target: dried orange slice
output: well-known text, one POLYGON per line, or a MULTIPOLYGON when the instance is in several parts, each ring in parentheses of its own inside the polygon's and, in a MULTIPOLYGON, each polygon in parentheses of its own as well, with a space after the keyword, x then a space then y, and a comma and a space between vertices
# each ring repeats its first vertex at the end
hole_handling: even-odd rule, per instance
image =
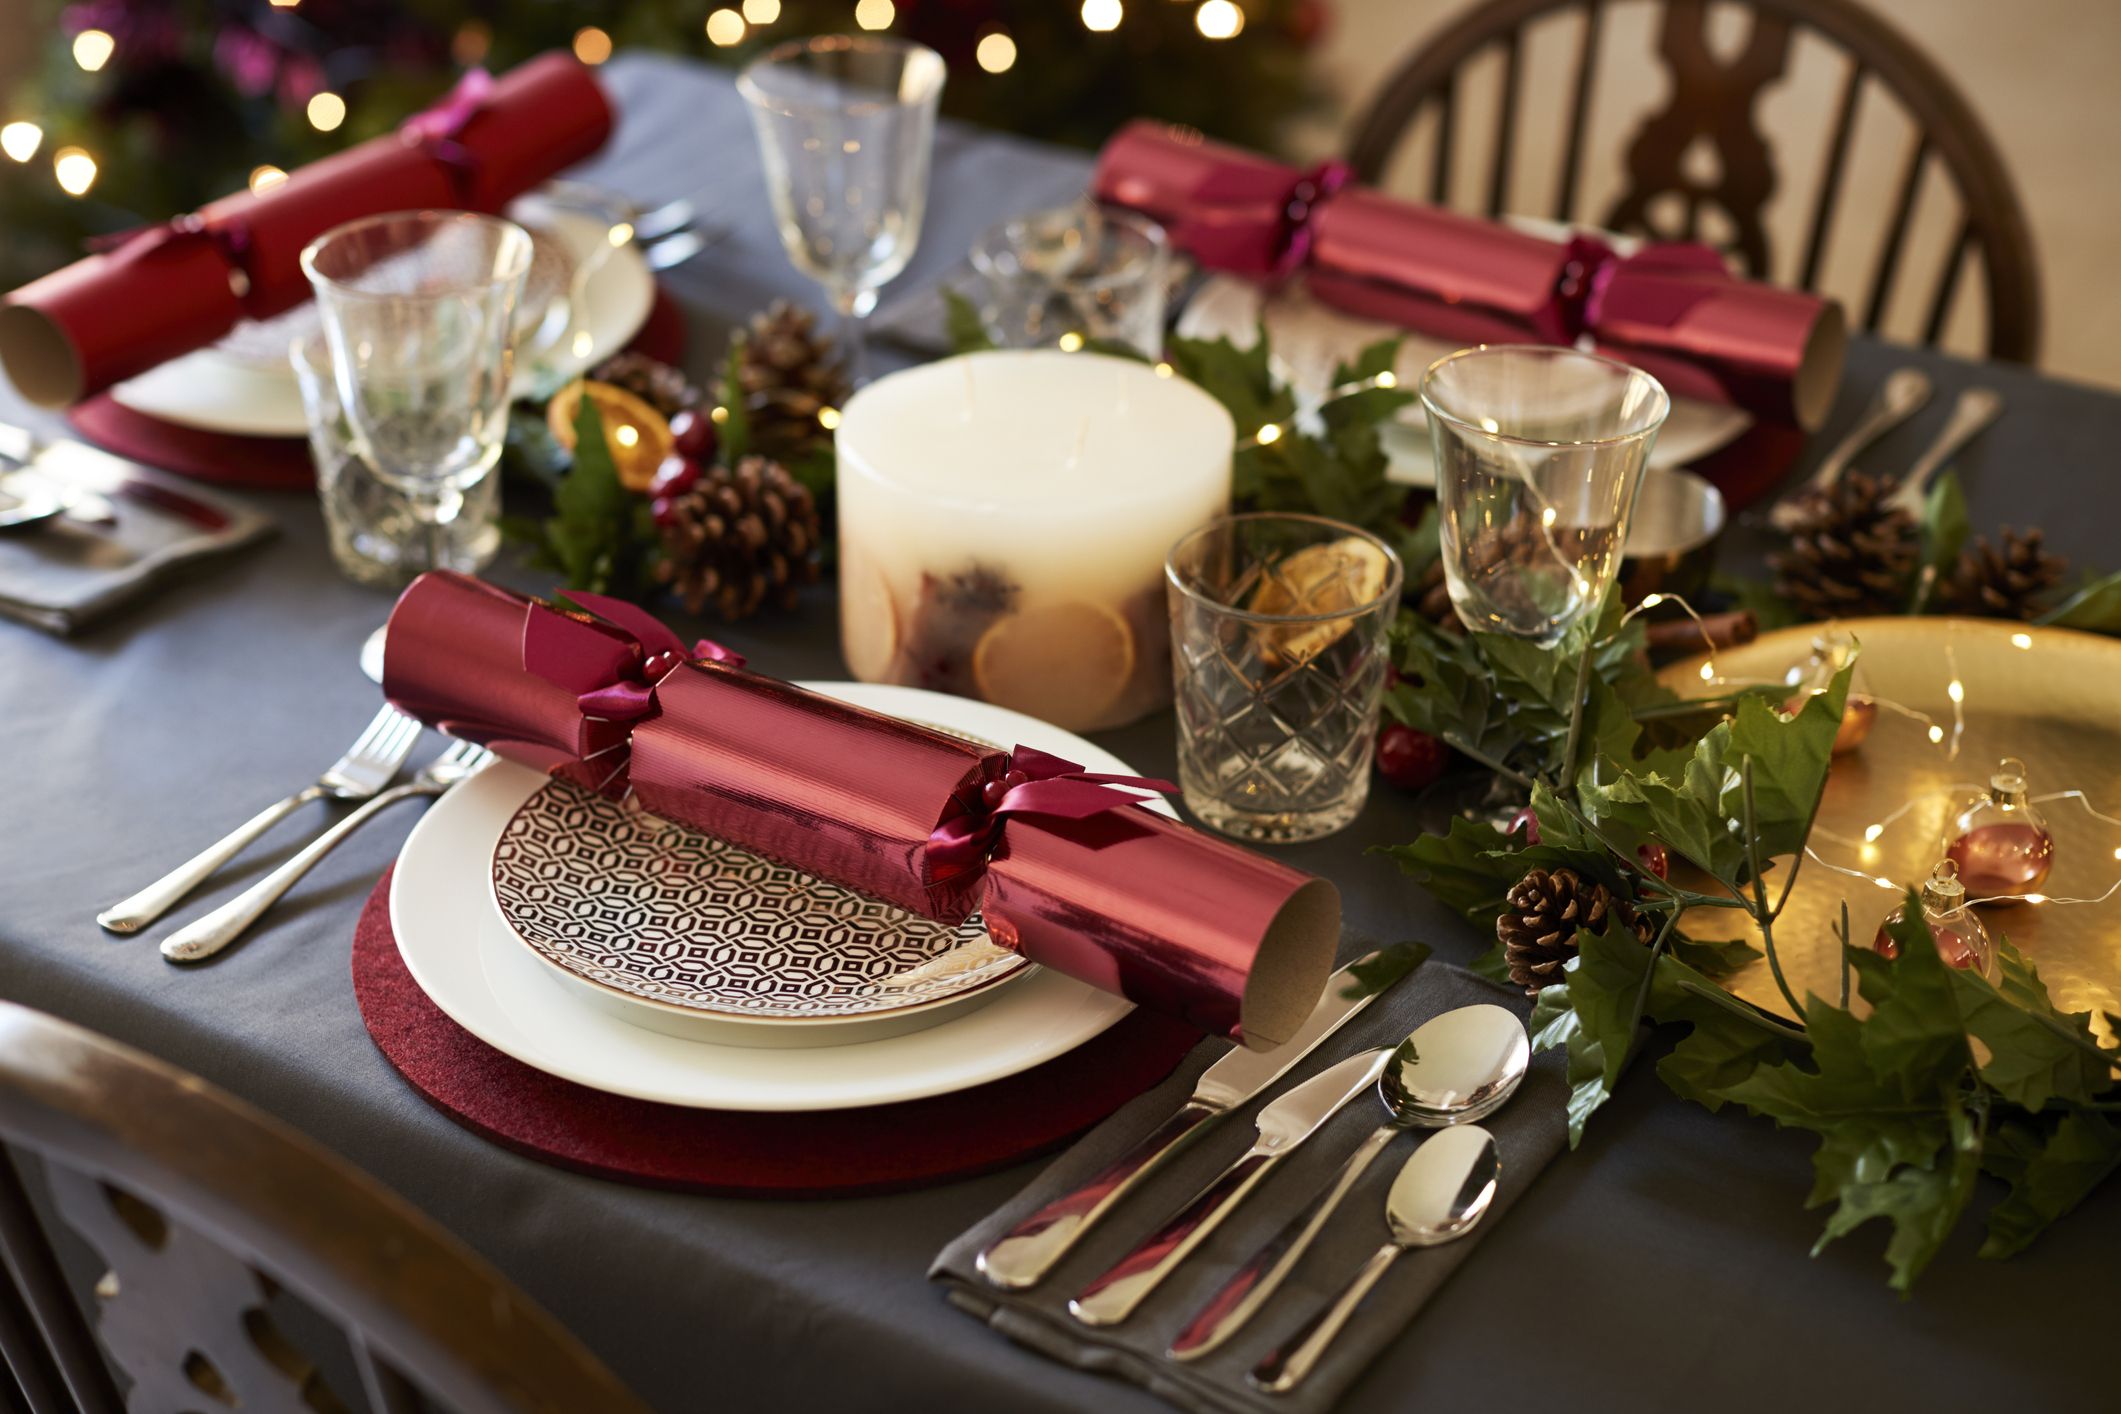
POLYGON ((853 677, 863 682, 888 682, 899 650, 900 635, 897 610, 887 582, 863 561, 847 553, 844 543, 841 552, 841 636, 843 656, 853 677))
MULTIPOLYGON (((1255 586, 1246 606, 1253 613, 1278 616, 1303 616, 1351 612, 1373 602, 1382 593, 1390 576, 1390 562, 1384 550, 1366 538, 1350 536, 1309 546, 1287 557, 1255 586)), ((1301 662, 1312 658, 1343 636, 1353 624, 1347 619, 1327 619, 1315 623, 1260 626, 1261 651, 1272 661, 1301 662)))
POLYGON ((980 639, 973 653, 973 677, 984 700, 1030 714, 1069 730, 1093 729, 1110 724, 1104 719, 1125 690, 1135 669, 1135 638, 1126 622, 1108 607, 1080 602, 1043 605, 998 620, 980 639))
POLYGON ((586 394, 597 407, 602 418, 605 437, 620 482, 634 493, 646 494, 662 461, 671 453, 674 443, 669 423, 659 411, 638 396, 616 385, 590 380, 578 380, 561 389, 547 405, 548 428, 559 445, 571 452, 575 445, 575 425, 580 399, 586 394))

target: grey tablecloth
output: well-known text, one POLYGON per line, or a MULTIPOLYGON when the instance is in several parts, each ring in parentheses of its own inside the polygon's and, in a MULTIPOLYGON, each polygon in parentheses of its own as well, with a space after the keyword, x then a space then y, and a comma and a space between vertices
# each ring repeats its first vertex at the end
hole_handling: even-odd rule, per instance
MULTIPOLYGON (((1485 1221, 1453 1243, 1407 1253, 1367 1299, 1310 1375, 1293 1391, 1272 1396, 1249 1387, 1245 1374, 1327 1304, 1388 1236, 1383 1198, 1417 1142, 1399 1138, 1369 1169, 1282 1287, 1240 1331, 1205 1357, 1183 1364, 1166 1358, 1164 1350, 1220 1285, 1316 1193, 1331 1185, 1342 1162, 1386 1116, 1372 1095, 1359 1096, 1290 1157, 1122 1324, 1088 1329, 1068 1315, 1069 1298, 1116 1262, 1244 1152, 1256 1136, 1253 1121, 1265 1101, 1247 1104, 1160 1169, 1038 1285, 1023 1292, 1001 1293, 976 1274, 978 1252, 1030 1214, 1079 1187, 1135 1146, 1184 1103, 1198 1074, 1221 1050, 1203 1046, 1167 1081, 1122 1109, 1069 1150, 1005 1207, 950 1243, 933 1268, 955 1304, 1021 1344, 1083 1369, 1104 1372, 1146 1386, 1190 1414, 1324 1414, 1500 1225, 1565 1143, 1567 1082, 1559 1052, 1538 1056, 1513 1100, 1481 1123, 1496 1141, 1502 1172, 1485 1221)), ((1530 1009, 1522 993, 1432 960, 1381 997, 1267 1094, 1270 1098, 1363 1049, 1395 1046, 1420 1024, 1455 1007, 1502 1004, 1522 1014, 1530 1009)))
MULTIPOLYGON (((946 1241, 1031 1181, 1038 1164, 892 1198, 802 1203, 720 1200, 640 1190, 554 1170, 487 1144, 432 1111, 401 1082, 365 1037, 346 976, 356 907, 399 847, 411 816, 386 817, 333 855, 249 940, 213 964, 180 973, 156 956, 153 938, 108 939, 90 921, 95 910, 314 773, 356 733, 375 705, 354 658, 388 601, 334 577, 307 498, 260 497, 284 528, 280 538, 69 642, 0 623, 0 697, 6 758, 0 777, 0 992, 147 1048, 284 1117, 404 1194, 489 1256, 661 1410, 1166 1411, 1151 1394, 1023 1351, 952 1309, 924 1273, 946 1241)), ((1975 1233, 1955 1238, 1905 1305, 1885 1290, 1878 1232, 1863 1230, 1813 1259, 1808 1143, 1766 1123, 1676 1102, 1645 1068, 1597 1115, 1584 1148, 1551 1167, 1342 1404, 1350 1414, 1405 1410, 1849 1410, 2073 1407, 2089 1392, 2121 1234, 2121 1191, 2104 1190, 2057 1235, 2005 1265, 1975 1261, 1975 1233)), ((2039 377, 1858 342, 1829 438, 1851 424, 1884 371, 1908 361, 1932 371, 1943 394, 1871 460, 1904 468, 1942 423, 1951 391, 1980 380, 2004 392, 2010 411, 1961 461, 1977 524, 2043 524, 2057 547, 2101 568, 2114 564, 2121 398, 2039 377)), ((698 187, 733 194, 741 229, 671 281, 699 315, 691 363, 703 375, 721 346, 721 325, 778 294, 809 295, 779 253, 757 192, 751 139, 722 79, 676 61, 627 59, 605 70, 627 112, 616 146, 592 171, 652 200, 698 187)), ((1422 937, 1446 960, 1469 960, 1481 940, 1365 847, 1412 838, 1425 817, 1410 800, 1386 792, 1341 836, 1281 853, 1339 882, 1352 926, 1382 938, 1422 937)), ((1088 162, 1001 138, 953 143, 936 169, 931 225, 912 279, 950 266, 975 228, 1013 208, 1068 195, 1088 162)), ((789 677, 840 677, 831 593, 819 590, 792 616, 713 635, 789 677)), ((1170 720, 1157 717, 1102 740, 1144 772, 1173 770, 1170 720)), ((199 903, 225 899, 296 842, 291 828, 199 903)), ((0 419, 21 420, 20 402, 0 393, 0 419)))

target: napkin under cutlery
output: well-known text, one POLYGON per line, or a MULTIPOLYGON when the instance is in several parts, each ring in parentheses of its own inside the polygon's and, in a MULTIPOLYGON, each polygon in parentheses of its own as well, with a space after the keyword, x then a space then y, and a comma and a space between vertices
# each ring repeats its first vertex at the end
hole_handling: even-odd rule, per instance
POLYGON ((275 528, 268 516, 234 499, 201 490, 185 481, 68 440, 32 447, 25 435, 0 440, 0 495, 14 496, 49 491, 76 502, 77 512, 0 533, 0 614, 57 634, 72 634, 137 597, 188 562, 250 544, 275 528))
MULTIPOLYGON (((1384 995, 1268 1092, 1234 1113, 1154 1175, 1037 1286, 1016 1293, 997 1290, 976 1273, 975 1254, 1021 1219, 1106 1166, 1182 1105, 1197 1074, 1225 1050, 1205 1043, 1166 1081, 1108 1118, 1007 1204, 952 1241, 935 1259, 929 1276, 945 1284, 951 1302, 1019 1343, 1067 1364, 1124 1378, 1195 1414, 1324 1414, 1401 1331, 1563 1146, 1566 1136, 1564 1062, 1557 1051, 1537 1055, 1516 1097, 1481 1125, 1496 1137, 1502 1177, 1487 1218, 1463 1240, 1406 1254, 1307 1380, 1290 1394, 1266 1395, 1246 1385, 1246 1372, 1319 1305, 1331 1299, 1385 1238, 1384 1193, 1423 1133, 1403 1135, 1367 1173, 1276 1297, 1225 1346, 1185 1365, 1164 1355, 1171 1338, 1224 1278, 1332 1178, 1350 1151, 1386 1117, 1377 1101, 1351 1104, 1283 1165, 1124 1324, 1092 1330, 1068 1315, 1067 1301, 1250 1144, 1257 1109, 1302 1080, 1364 1048, 1395 1045, 1423 1021, 1455 1007, 1492 1002, 1527 1011, 1523 995, 1431 960, 1384 995)), ((1354 956, 1368 946, 1344 938, 1342 956, 1354 956)))

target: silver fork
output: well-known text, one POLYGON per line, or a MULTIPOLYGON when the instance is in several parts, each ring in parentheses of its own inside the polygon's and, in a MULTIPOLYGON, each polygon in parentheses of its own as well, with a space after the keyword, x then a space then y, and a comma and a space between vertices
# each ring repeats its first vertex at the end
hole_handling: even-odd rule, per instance
POLYGON ((344 800, 364 800, 377 794, 398 771, 422 729, 420 723, 386 704, 344 755, 320 776, 316 783, 266 808, 187 862, 96 916, 103 929, 129 935, 153 922, 275 824, 305 804, 328 797, 344 800))
POLYGON ((171 935, 160 946, 161 955, 173 962, 191 962, 210 957, 235 940, 328 853, 374 815, 398 801, 416 796, 438 796, 492 760, 492 752, 467 742, 457 742, 424 769, 411 782, 385 791, 358 808, 242 894, 171 935))

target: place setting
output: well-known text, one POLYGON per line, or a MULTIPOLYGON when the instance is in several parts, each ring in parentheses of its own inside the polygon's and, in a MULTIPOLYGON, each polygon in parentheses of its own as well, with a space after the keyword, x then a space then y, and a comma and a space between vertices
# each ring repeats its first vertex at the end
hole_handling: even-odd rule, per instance
MULTIPOLYGON (((663 1409, 702 1388, 665 1346, 673 1325, 725 1374, 730 1401, 1173 1408, 1232 1414, 1395 1408, 1487 1389, 1512 1346, 1465 1348, 1464 1292, 1589 1288, 1628 1254, 1705 1308, 1774 1273, 1769 1341, 1834 1339, 1812 1318, 1995 1285, 2012 1309, 2099 1240, 2121 1163, 2121 799, 2108 770, 2121 578, 2020 467, 2052 395, 2030 374, 1887 345, 1875 297, 1776 276, 1736 189, 1685 173, 1682 222, 1621 200, 1510 203, 1508 119, 1484 213, 1424 199, 1386 120, 1414 131, 1406 92, 1381 105, 1344 155, 1298 161, 1235 113, 1205 129, 1130 98, 1008 177, 994 96, 1052 53, 1045 22, 989 16, 956 37, 873 0, 813 30, 777 3, 688 18, 692 46, 733 61, 725 77, 637 54, 661 31, 465 20, 397 106, 228 195, 114 230, 0 300, 0 609, 22 633, 22 700, 54 747, 118 733, 161 754, 131 796, 65 779, 40 752, 25 797, 101 801, 95 898, 80 871, 13 840, 66 917, 0 1006, 0 1135, 37 1194, 10 1227, 0 1297, 21 1297, 36 1339, 0 1345, 32 1408, 78 1380, 237 1406, 556 1407, 510 1384, 508 1352, 535 1324, 544 1353, 663 1409), (161 1297, 139 1272, 183 1258, 238 1295, 241 1347, 177 1321, 127 1343, 161 1297), (240 599, 240 707, 158 726, 153 685, 239 671, 207 621, 240 599), (675 198, 677 113, 734 176, 675 198), (169 1097, 162 1126, 220 1138, 204 1158, 154 1143, 124 1095, 169 1097), (1811 1266, 1747 1205, 1817 1208, 1811 1266), (411 1269, 455 1310, 528 1313, 438 1337, 411 1269), (38 1079, 41 1054, 98 1056, 81 1097, 38 1079), (110 1269, 85 1297, 51 1253, 84 1241, 110 1269), (775 1350, 845 1345, 815 1369, 769 1369, 775 1350), (320 1194, 309 1218, 254 1197, 277 1184, 320 1194)), ((1051 21, 1075 44, 1296 45, 1268 8, 1090 2, 1051 21)), ((162 33, 82 10, 68 53, 89 79, 162 33)), ((258 44, 328 33, 302 5, 255 32, 258 44)), ((1645 1305, 1644 1318, 1698 1340, 1697 1313, 1645 1305)))

